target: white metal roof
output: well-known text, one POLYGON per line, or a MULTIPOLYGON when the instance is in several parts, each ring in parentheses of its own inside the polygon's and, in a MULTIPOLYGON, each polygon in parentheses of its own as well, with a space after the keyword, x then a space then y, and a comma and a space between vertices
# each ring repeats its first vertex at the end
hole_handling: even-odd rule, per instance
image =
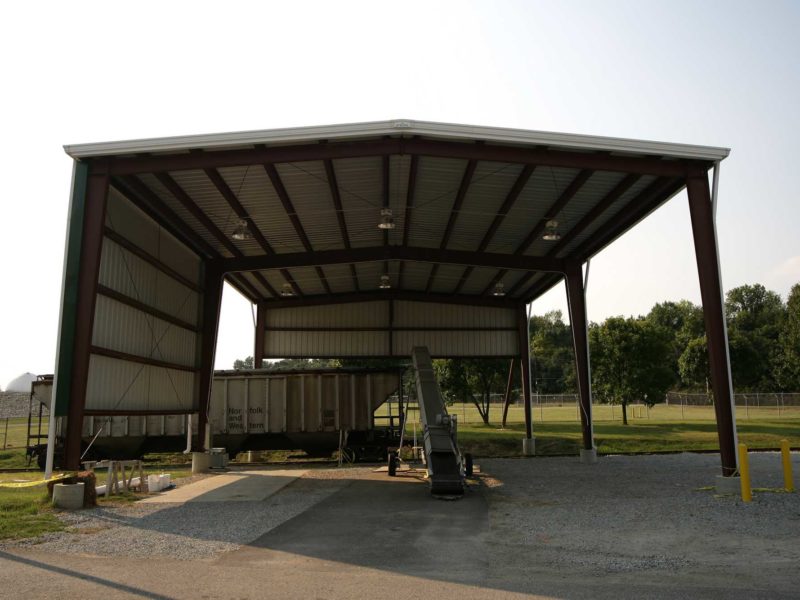
POLYGON ((64 146, 66 153, 75 159, 152 152, 172 152, 200 148, 232 148, 257 144, 290 144, 322 139, 342 141, 390 135, 419 136, 438 138, 481 140, 497 143, 542 146, 575 150, 602 151, 714 161, 726 158, 731 150, 726 148, 674 143, 516 129, 430 122, 405 119, 395 119, 386 121, 237 132, 180 136, 69 145, 64 146))

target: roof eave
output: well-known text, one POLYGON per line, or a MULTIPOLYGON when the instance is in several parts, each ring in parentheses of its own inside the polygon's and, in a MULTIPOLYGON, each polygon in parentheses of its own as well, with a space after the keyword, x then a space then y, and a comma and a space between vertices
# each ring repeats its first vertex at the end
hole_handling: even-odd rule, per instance
POLYGON ((181 136, 70 145, 64 145, 65 153, 77 160, 94 157, 154 152, 178 152, 196 148, 214 148, 248 146, 256 144, 277 145, 323 140, 337 141, 393 135, 435 137, 454 139, 482 140, 493 143, 515 144, 590 151, 607 151, 631 154, 654 155, 695 160, 716 161, 726 158, 730 152, 729 148, 714 147, 609 137, 548 132, 395 119, 387 121, 238 132, 181 136))

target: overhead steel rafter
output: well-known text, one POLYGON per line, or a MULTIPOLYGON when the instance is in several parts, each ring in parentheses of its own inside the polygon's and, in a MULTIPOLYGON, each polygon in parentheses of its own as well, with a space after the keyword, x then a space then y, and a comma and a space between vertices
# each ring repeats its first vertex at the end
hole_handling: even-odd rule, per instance
MULTIPOLYGON (((544 230, 548 220, 555 219, 567 203, 572 199, 591 176, 594 171, 585 169, 578 173, 569 185, 560 195, 547 211, 541 220, 540 219, 513 253, 516 255, 523 255, 544 230)), ((483 292, 485 294, 489 293, 496 284, 507 274, 507 270, 502 270, 495 275, 483 292)), ((507 293, 512 296, 521 286, 520 282, 529 280, 534 274, 529 273, 518 281, 507 293)))
MULTIPOLYGON (((410 160, 409 175, 406 199, 405 213, 403 223, 403 230, 402 245, 406 247, 408 246, 411 225, 411 221, 415 197, 414 199, 419 158, 418 156, 412 155, 410 160)), ((399 263, 398 280, 398 287, 403 288, 404 261, 399 263)))
MULTIPOLYGON (((570 252, 573 261, 581 263, 598 252, 619 235, 645 217, 678 191, 686 184, 682 178, 657 178, 622 208, 618 213, 626 216, 620 221, 612 219, 599 228, 588 240, 570 252)), ((547 275, 536 282, 522 294, 524 301, 529 302, 560 281, 562 276, 547 275)))
POLYGON ((468 265, 513 270, 526 270, 563 272, 565 261, 557 258, 455 250, 419 247, 389 246, 375 246, 358 248, 314 251, 228 258, 223 258, 213 261, 214 266, 224 272, 268 270, 272 269, 366 262, 397 261, 413 261, 446 264, 468 265))
POLYGON ((519 301, 507 298, 488 297, 475 295, 464 295, 454 296, 450 294, 428 293, 394 289, 387 290, 379 290, 330 296, 322 294, 298 297, 283 298, 265 301, 267 309, 298 307, 380 301, 390 302, 397 301, 409 301, 504 308, 515 308, 519 306, 519 301))
MULTIPOLYGON (((279 198, 303 246, 307 252, 312 252, 313 249, 309 239, 301 223, 294 207, 274 164, 266 163, 262 165, 271 181, 275 191, 279 198)), ((315 270, 324 288, 328 294, 333 293, 321 267, 316 266, 315 270)))
MULTIPOLYGON (((632 174, 625 177, 588 213, 550 249, 546 256, 554 256, 582 232, 592 223, 641 178, 642 175, 632 174)), ((520 279, 511 289, 515 292, 529 283, 535 274, 529 273, 520 279)))
MULTIPOLYGON (((328 184, 336 212, 339 227, 344 247, 350 249, 351 245, 347 228, 344 212, 333 162, 333 161, 327 158, 324 162, 328 184)), ((351 263, 349 267, 354 288, 356 292, 360 291, 357 273, 355 265, 351 263)))
MULTIPOLYGON (((389 208, 390 202, 390 157, 386 155, 382 157, 382 208, 389 208)), ((382 229, 383 245, 388 247, 389 241, 389 229, 382 229)), ((383 267, 383 274, 388 276, 389 269, 389 265, 388 261, 385 261, 383 267)))
POLYGON ((388 139, 345 142, 304 144, 265 147, 262 143, 253 149, 218 150, 213 152, 118 158, 109 159, 108 167, 110 175, 117 175, 236 166, 375 156, 398 154, 467 159, 568 168, 573 168, 676 177, 705 173, 712 165, 711 161, 678 159, 668 160, 658 158, 585 152, 536 147, 510 146, 416 138, 393 138, 388 139))
MULTIPOLYGON (((162 223, 169 232, 197 253, 211 259, 218 259, 222 257, 218 251, 184 223, 182 219, 168 207, 162 201, 154 192, 135 176, 131 175, 114 179, 112 184, 132 202, 157 222, 162 223)), ((255 301, 262 296, 250 283, 237 274, 229 274, 226 278, 231 285, 251 301, 255 301)))
MULTIPOLYGON (((526 165, 521 172, 505 199, 494 218, 490 226, 479 245, 477 251, 481 252, 485 251, 500 226, 522 191, 535 170, 535 166, 530 165, 526 165)), ((458 294, 474 269, 474 267, 470 266, 464 270, 460 279, 452 294, 458 294)))
MULTIPOLYGON (((216 188, 239 218, 243 220, 256 241, 265 253, 269 254, 273 254, 274 250, 261 231, 252 220, 249 214, 219 172, 213 168, 206 168, 204 171, 216 188)), ((302 295, 302 292, 292 276, 287 270, 280 270, 281 274, 285 280, 294 290, 296 294, 302 295)), ((279 295, 274 288, 265 278, 262 283, 273 297, 279 295)))
MULTIPOLYGON (((233 243, 199 207, 175 180, 166 172, 154 173, 154 175, 157 179, 190 214, 201 223, 212 236, 236 258, 242 258, 244 255, 233 243)), ((267 280, 259 273, 253 273, 253 277, 263 286, 268 290, 272 289, 267 280)), ((260 295, 256 290, 256 296, 260 295)))
MULTIPOLYGON (((447 246, 454 227, 477 165, 477 161, 471 159, 467 164, 449 216, 447 224, 440 245, 440 249, 444 250, 447 246)), ((425 291, 430 292, 432 286, 438 270, 439 264, 434 264, 431 269, 425 291)))

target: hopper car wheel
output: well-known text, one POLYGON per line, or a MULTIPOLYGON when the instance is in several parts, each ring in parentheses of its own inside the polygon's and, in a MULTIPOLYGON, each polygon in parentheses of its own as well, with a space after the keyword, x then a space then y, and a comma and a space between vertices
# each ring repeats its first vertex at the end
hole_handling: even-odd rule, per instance
POLYGON ((388 476, 392 477, 396 476, 397 466, 397 456, 391 453, 388 460, 388 476))
POLYGON ((465 474, 467 477, 471 477, 473 474, 473 456, 469 453, 464 454, 465 474))

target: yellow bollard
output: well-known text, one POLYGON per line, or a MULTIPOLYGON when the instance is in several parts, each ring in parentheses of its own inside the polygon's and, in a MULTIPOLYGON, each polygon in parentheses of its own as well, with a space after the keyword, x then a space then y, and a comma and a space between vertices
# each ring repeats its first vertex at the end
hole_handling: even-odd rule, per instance
POLYGON ((752 496, 747 448, 747 444, 738 444, 739 458, 739 469, 741 489, 741 494, 743 502, 751 502, 752 496))
POLYGON ((784 488, 786 492, 793 492, 794 490, 792 470, 790 450, 789 441, 785 439, 781 441, 781 449, 784 483, 784 488))

